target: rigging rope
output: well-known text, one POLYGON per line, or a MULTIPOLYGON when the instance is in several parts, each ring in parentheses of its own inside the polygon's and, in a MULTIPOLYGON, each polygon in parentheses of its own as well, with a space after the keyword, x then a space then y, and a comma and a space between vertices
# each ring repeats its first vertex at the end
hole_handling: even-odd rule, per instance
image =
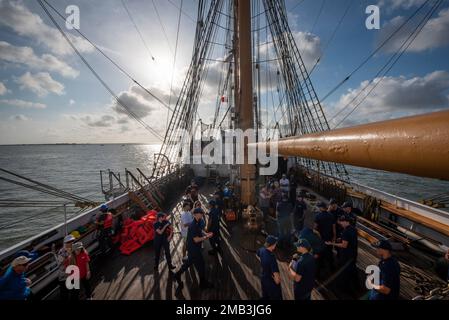
MULTIPOLYGON (((153 98, 161 104, 166 108, 172 111, 168 105, 160 98, 146 88, 138 81, 127 72, 127 71, 111 58, 101 49, 94 43, 84 34, 78 29, 73 29, 85 40, 112 64, 123 74, 153 98)), ((53 6, 46 0, 37 0, 42 1, 49 7, 65 22, 66 18, 53 6)))
POLYGON ((410 16, 394 31, 367 57, 350 73, 323 97, 319 101, 323 102, 330 96, 334 93, 345 83, 357 72, 383 48, 396 34, 418 14, 421 10, 430 0, 426 0, 422 5, 415 10, 411 16, 410 16))
POLYGON ((183 14, 193 22, 196 23, 198 22, 194 20, 196 19, 194 19, 188 14, 184 11, 182 9, 182 5, 181 8, 174 3, 173 4, 172 0, 168 0, 168 2, 174 6, 176 8, 180 10, 181 10, 182 14, 183 14))
POLYGON ((163 137, 155 130, 148 125, 139 117, 125 104, 121 100, 93 68, 79 51, 64 31, 55 20, 51 14, 45 6, 42 1, 47 1, 45 0, 37 0, 41 7, 64 38, 83 62, 97 79, 114 98, 117 102, 119 106, 133 118, 142 125, 145 129, 151 133, 157 138, 162 141, 163 137))
MULTIPOLYGON (((37 218, 37 217, 47 213, 51 213, 51 212, 61 208, 61 206, 57 206, 48 210, 42 211, 44 212, 39 212, 35 214, 31 215, 19 220, 16 220, 11 223, 0 225, 0 230, 4 230, 21 223, 33 219, 37 218)), ((79 215, 80 213, 84 211, 84 209, 80 209, 80 210, 73 214, 70 215, 72 216, 70 217, 79 215)))
POLYGON ((30 185, 25 184, 16 180, 12 180, 4 177, 0 177, 1 180, 23 186, 32 188, 35 190, 40 191, 58 196, 66 199, 71 200, 89 203, 95 203, 95 202, 83 197, 78 196, 73 194, 51 186, 31 179, 10 171, 2 168, 0 168, 0 171, 26 181, 36 184, 36 186, 30 185))
POLYGON ((342 24, 350 9, 353 3, 353 1, 352 0, 348 0, 348 4, 342 16, 338 22, 336 27, 334 28, 333 32, 323 48, 322 52, 318 59, 317 59, 310 72, 309 71, 309 76, 311 76, 320 62, 325 52, 337 33, 342 24))
POLYGON ((136 23, 131 14, 128 8, 125 3, 125 0, 121 0, 122 5, 127 13, 128 16, 138 34, 141 40, 149 54, 153 62, 154 61, 155 61, 154 55, 153 55, 146 42, 136 23))
POLYGON ((310 33, 314 34, 313 33, 318 21, 319 21, 320 16, 321 16, 326 3, 326 0, 322 0, 322 3, 317 16, 315 20, 313 25, 312 26, 310 33))
POLYGON ((385 77, 398 61, 414 41, 421 32, 424 27, 441 4, 443 0, 438 0, 420 22, 395 53, 379 71, 374 77, 373 81, 381 74, 383 70, 387 69, 376 83, 370 82, 347 104, 335 115, 334 115, 330 121, 334 119, 353 103, 368 87, 372 85, 372 87, 369 92, 365 95, 343 119, 338 122, 334 129, 339 127, 366 99, 377 87, 385 78, 385 77))
POLYGON ((305 0, 300 0, 302 1, 298 1, 300 2, 298 3, 290 9, 289 8, 289 12, 290 12, 294 10, 302 4, 303 4, 305 0))
MULTIPOLYGON (((175 49, 173 60, 172 72, 171 79, 170 90, 169 101, 169 105, 171 108, 171 103, 173 92, 173 86, 174 76, 176 64, 177 55, 179 39, 181 21, 183 4, 183 0, 181 0, 181 5, 179 11, 178 21, 176 38, 175 49)), ((168 124, 170 113, 170 111, 167 111, 166 131, 168 128, 168 124)))
POLYGON ((157 17, 165 38, 167 42, 168 47, 171 53, 172 55, 173 53, 173 52, 172 48, 170 44, 169 37, 168 39, 167 33, 158 10, 154 0, 152 0, 152 4, 156 13, 156 15, 157 17))

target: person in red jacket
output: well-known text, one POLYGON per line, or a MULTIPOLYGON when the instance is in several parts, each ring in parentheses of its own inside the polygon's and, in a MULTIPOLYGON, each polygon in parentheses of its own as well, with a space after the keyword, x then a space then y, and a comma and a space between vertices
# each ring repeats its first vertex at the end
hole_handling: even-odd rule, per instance
MULTIPOLYGON (((89 263, 90 261, 90 256, 84 248, 82 242, 77 242, 72 245, 73 251, 73 255, 76 265, 79 268, 80 284, 85 293, 86 299, 90 300, 92 295, 91 284, 90 286, 91 272, 89 263)), ((79 299, 79 294, 78 297, 79 299)))
POLYGON ((109 210, 109 208, 105 205, 100 206, 100 213, 98 217, 96 222, 98 233, 98 238, 100 250, 102 254, 106 254, 112 247, 112 237, 113 217, 109 210))

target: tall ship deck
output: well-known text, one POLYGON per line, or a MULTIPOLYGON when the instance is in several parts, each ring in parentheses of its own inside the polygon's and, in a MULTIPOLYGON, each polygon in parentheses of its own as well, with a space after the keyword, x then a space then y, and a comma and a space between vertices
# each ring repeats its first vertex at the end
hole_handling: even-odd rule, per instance
MULTIPOLYGON (((380 262, 372 243, 388 239, 401 266, 400 298, 406 300, 449 300, 447 277, 449 264, 444 258, 449 249, 449 212, 444 208, 449 190, 441 190, 441 196, 420 204, 353 181, 345 167, 354 166, 449 181, 449 110, 345 127, 332 126, 325 112, 324 99, 318 97, 310 76, 319 62, 312 68, 306 65, 290 25, 284 0, 198 0, 192 57, 181 88, 167 103, 133 77, 104 50, 79 30, 73 30, 123 75, 129 78, 135 89, 149 97, 169 115, 165 132, 159 132, 143 120, 108 84, 85 58, 68 32, 57 23, 59 11, 46 0, 37 0, 40 7, 90 72, 111 95, 117 108, 162 143, 160 151, 154 155, 149 175, 138 169, 125 169, 124 175, 108 169, 99 173, 106 206, 113 211, 111 224, 116 236, 125 228, 124 221, 139 222, 150 213, 168 212, 175 232, 169 248, 176 268, 180 268, 184 257, 180 221, 184 192, 193 179, 199 186, 200 201, 204 211, 217 186, 227 184, 233 188, 235 196, 231 210, 236 219, 227 219, 224 215, 220 220, 223 254, 212 256, 205 254, 207 280, 215 287, 201 291, 197 274, 192 267, 183 277, 186 286, 180 290, 166 262, 162 260, 157 273, 154 269, 154 243, 149 235, 154 223, 145 221, 147 229, 139 231, 139 248, 122 254, 120 238, 106 253, 101 252, 97 225, 101 204, 0 167, 2 181, 39 191, 62 200, 83 213, 0 252, 0 276, 4 273, 18 255, 25 250, 37 253, 38 257, 31 262, 26 273, 35 300, 60 299, 58 277, 61 264, 56 253, 63 247, 64 238, 70 234, 83 244, 91 257, 93 300, 258 300, 262 295, 260 278, 261 268, 256 253, 269 235, 278 233, 276 210, 260 220, 259 193, 271 177, 278 180, 285 173, 294 179, 297 194, 306 194, 305 226, 312 228, 318 202, 334 199, 340 204, 349 202, 360 211, 356 224, 358 239, 358 289, 348 296, 337 284, 339 270, 327 270, 316 278, 311 300, 328 300, 365 299, 369 290, 365 286, 367 268, 380 262), (213 63, 220 66, 213 84, 217 94, 211 103, 204 95, 213 63), (199 104, 205 104, 210 117, 200 118, 199 104)), ((417 25, 389 62, 399 59, 443 1, 426 1, 419 9, 417 25)), ((294 252, 289 248, 274 251, 280 270, 283 298, 294 300, 293 284, 287 273, 294 252)), ((11 199, 0 201, 0 207, 16 206, 52 206, 55 202, 39 199, 38 203, 11 199)), ((385 78, 392 67, 388 63, 378 73, 385 78)), ((364 64, 380 49, 376 47, 364 64)), ((348 80, 348 75, 330 94, 348 80)), ((206 240, 203 252, 211 248, 206 240)))

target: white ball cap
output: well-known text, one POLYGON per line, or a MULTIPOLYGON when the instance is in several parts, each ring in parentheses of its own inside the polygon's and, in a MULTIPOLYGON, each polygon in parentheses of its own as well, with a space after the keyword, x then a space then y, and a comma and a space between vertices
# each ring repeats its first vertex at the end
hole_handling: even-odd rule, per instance
POLYGON ((76 238, 72 235, 71 234, 67 235, 64 239, 64 243, 72 242, 76 240, 76 238))

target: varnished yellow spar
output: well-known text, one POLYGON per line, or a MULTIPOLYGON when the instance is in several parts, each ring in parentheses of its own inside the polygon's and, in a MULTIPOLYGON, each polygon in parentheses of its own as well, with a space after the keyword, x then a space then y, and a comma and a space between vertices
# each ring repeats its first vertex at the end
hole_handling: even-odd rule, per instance
MULTIPOLYGON (((449 180, 449 111, 442 111, 433 113, 362 125, 306 135, 281 139, 277 142, 279 155, 301 157, 325 161, 340 163, 362 167, 409 174, 418 176, 449 180)), ((250 147, 259 147, 266 148, 266 141, 256 144, 251 144, 250 147)))

